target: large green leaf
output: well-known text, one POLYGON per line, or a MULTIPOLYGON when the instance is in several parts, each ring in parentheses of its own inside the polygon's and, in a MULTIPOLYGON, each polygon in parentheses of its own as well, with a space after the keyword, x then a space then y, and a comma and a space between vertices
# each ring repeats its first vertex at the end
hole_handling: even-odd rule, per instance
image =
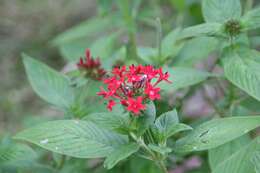
POLYGON ((242 17, 241 21, 243 29, 243 30, 247 30, 256 29, 260 27, 260 7, 254 9, 250 11, 249 11, 242 17))
POLYGON ((0 166, 1 164, 12 163, 27 160, 32 160, 36 158, 36 153, 28 146, 23 144, 19 144, 11 143, 7 145, 3 144, 0 144, 0 166))
POLYGON ((101 128, 92 123, 92 122, 76 120, 59 120, 57 121, 53 121, 38 125, 31 128, 23 131, 19 133, 14 137, 17 139, 24 140, 33 143, 46 149, 51 151, 70 156, 80 158, 90 158, 105 157, 116 150, 120 146, 127 142, 127 137, 123 136, 101 128))
POLYGON ((43 99, 48 102, 61 108, 69 108, 74 99, 73 90, 70 85, 69 79, 67 78, 63 75, 57 72, 46 65, 38 61, 33 59, 27 55, 23 54, 23 60, 28 78, 35 92, 43 99))
POLYGON ((108 27, 110 28, 115 26, 114 23, 112 25, 113 17, 109 16, 102 18, 99 17, 93 18, 79 24, 80 25, 75 26, 59 35, 54 39, 52 43, 55 45, 62 45, 78 39, 81 39, 85 37, 90 37, 94 34, 99 33, 103 31, 108 29, 108 27))
POLYGON ((213 168, 212 173, 255 173, 254 166, 252 162, 251 163, 251 158, 253 157, 255 153, 260 151, 260 139, 258 138, 256 138, 256 139, 230 156, 230 157, 227 158, 214 169, 213 168))
POLYGON ((173 83, 170 84, 165 82, 160 83, 158 86, 160 86, 161 89, 166 90, 175 90, 191 86, 199 83, 205 80, 209 77, 213 77, 214 75, 210 73, 194 69, 190 68, 178 67, 174 67, 172 68, 164 68, 164 71, 169 72, 170 76, 169 80, 173 83))
POLYGON ((241 15, 241 7, 240 0, 203 0, 202 3, 202 9, 204 18, 206 22, 216 22, 223 23, 229 20, 230 19, 239 19, 241 15))
POLYGON ((218 48, 218 43, 219 43, 217 39, 213 37, 198 37, 193 39, 192 39, 187 42, 186 43, 180 51, 177 57, 177 59, 175 63, 173 64, 180 66, 191 66, 199 62, 204 59, 208 58, 209 54, 211 53, 218 48))
POLYGON ((106 129, 116 130, 122 132, 126 131, 129 127, 130 123, 130 117, 128 113, 117 112, 113 111, 114 112, 108 112, 94 113, 90 114, 85 117, 84 116, 84 120, 92 121, 93 122, 101 127, 108 128, 106 129))
POLYGON ((188 27, 182 30, 179 35, 178 39, 183 39, 192 37, 207 36, 212 36, 221 35, 221 31, 223 30, 223 26, 221 24, 217 23, 204 23, 202 24, 197 25, 189 27, 188 27))
POLYGON ((130 143, 130 144, 123 145, 118 148, 117 149, 116 151, 111 153, 106 159, 104 163, 104 165, 107 169, 111 169, 112 168, 120 161, 127 158, 128 157, 139 150, 140 146, 138 144, 134 143, 130 143))
POLYGON ((258 100, 260 100, 260 63, 258 63, 249 55, 254 52, 248 50, 243 50, 247 52, 242 52, 232 51, 234 52, 228 54, 226 58, 224 60, 224 69, 225 75, 229 81, 230 81, 235 85, 246 92, 247 93, 251 96, 258 100))
POLYGON ((174 149, 178 152, 183 152, 198 151, 210 149, 214 148, 233 140, 245 134, 259 126, 260 126, 260 116, 243 116, 241 117, 237 116, 239 117, 234 117, 215 119, 207 122, 200 125, 191 132, 191 133, 177 141, 174 149))
POLYGON ((213 169, 218 165, 220 164, 233 154, 239 150, 244 146, 251 142, 249 135, 245 135, 232 141, 215 148, 209 150, 208 154, 209 162, 211 169, 213 169))
POLYGON ((187 125, 183 124, 180 124, 179 121, 178 117, 177 112, 176 110, 174 110, 164 113, 157 118, 155 122, 155 128, 153 128, 153 131, 155 135, 158 139, 161 142, 165 140, 178 132, 186 130, 191 130, 192 128, 187 125))

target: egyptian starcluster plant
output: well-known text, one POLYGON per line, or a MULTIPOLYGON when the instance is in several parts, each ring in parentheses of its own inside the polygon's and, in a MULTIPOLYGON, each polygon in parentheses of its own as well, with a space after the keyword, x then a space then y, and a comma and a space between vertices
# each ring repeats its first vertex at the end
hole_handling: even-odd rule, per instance
MULTIPOLYGON (((107 172, 140 173, 183 172, 192 173, 196 171, 202 173, 260 173, 260 140, 257 133, 248 133, 260 126, 260 75, 260 53, 256 50, 260 24, 260 8, 238 0, 203 0, 199 2, 187 3, 184 8, 182 0, 164 1, 145 1, 115 0, 110 4, 105 1, 100 1, 101 14, 61 34, 50 43, 59 48, 61 54, 69 64, 73 64, 74 68, 59 72, 23 53, 23 61, 28 78, 35 92, 44 100, 63 112, 64 116, 29 128, 18 133, 14 138, 35 144, 56 154, 45 153, 46 158, 53 158, 53 165, 50 170, 65 172, 91 172, 98 173, 107 172), (200 167, 195 170, 191 170, 188 161, 194 157, 198 159, 200 167), (151 37, 152 33, 139 31, 138 25, 156 32, 156 38, 151 37), (191 16, 198 9, 203 10, 197 19, 195 14, 191 16), (192 26, 187 25, 200 22, 203 16, 205 22, 192 26), (100 166, 103 160, 98 158, 104 158, 104 167, 100 166), (148 39, 141 40, 141 35, 148 39), (174 17, 169 14, 168 10, 172 12, 174 17), (154 6, 164 7, 154 9, 154 6), (149 43, 143 45, 141 41, 149 43)), ((33 150, 25 147, 15 147, 11 158, 22 157, 23 153, 33 153, 33 150)), ((8 156, 5 151, 3 158, 0 150, 0 161, 8 156)))
POLYGON ((103 81, 107 86, 107 92, 102 88, 98 95, 103 96, 104 98, 109 100, 107 107, 112 112, 112 107, 116 105, 116 101, 113 100, 119 100, 118 102, 125 107, 127 111, 130 111, 134 115, 138 116, 142 110, 145 110, 145 105, 149 100, 153 101, 161 98, 159 93, 160 89, 157 85, 161 82, 164 81, 171 83, 168 79, 169 75, 167 72, 163 73, 162 68, 156 69, 151 65, 145 65, 147 66, 140 65, 136 66, 132 65, 127 68, 126 66, 119 67, 115 67, 112 71, 112 76, 103 80, 103 81))

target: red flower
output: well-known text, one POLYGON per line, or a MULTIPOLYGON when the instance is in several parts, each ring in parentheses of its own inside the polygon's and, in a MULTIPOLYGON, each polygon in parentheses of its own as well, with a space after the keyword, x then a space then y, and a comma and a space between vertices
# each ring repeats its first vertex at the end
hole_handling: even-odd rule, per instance
POLYGON ((123 74, 126 70, 126 66, 122 66, 121 68, 119 67, 115 67, 112 72, 114 75, 118 75, 118 76, 122 77, 123 74))
POLYGON ((158 70, 159 76, 159 80, 157 81, 162 81, 163 80, 169 83, 170 83, 172 82, 168 80, 169 76, 169 73, 167 72, 163 73, 162 68, 159 68, 158 70))
POLYGON ((154 88, 151 84, 147 84, 146 88, 145 89, 145 95, 146 93, 151 100, 160 99, 160 93, 159 95, 160 88, 154 88))
POLYGON ((147 75, 148 80, 150 80, 154 78, 155 78, 158 73, 153 67, 152 65, 149 65, 144 68, 143 69, 143 73, 147 75))
POLYGON ((109 100, 107 107, 109 111, 112 111, 112 107, 116 105, 116 102, 113 100, 109 100))
POLYGON ((91 53, 89 49, 87 49, 85 53, 85 61, 82 57, 77 64, 77 67, 84 72, 85 76, 91 78, 95 80, 102 80, 103 76, 107 73, 106 72, 102 67, 101 69, 101 64, 99 58, 96 58, 96 61, 92 56, 91 58, 91 53))
POLYGON ((127 68, 124 66, 120 67, 115 67, 112 71, 112 75, 102 81, 107 85, 107 92, 102 87, 98 95, 102 96, 106 99, 109 99, 108 110, 112 110, 113 105, 115 104, 112 100, 118 99, 120 104, 124 106, 126 110, 128 110, 135 115, 139 115, 140 111, 145 109, 145 104, 150 100, 155 100, 160 99, 160 93, 159 95, 160 88, 156 87, 161 81, 165 81, 170 82, 168 79, 170 74, 162 72, 162 68, 156 69, 152 65, 144 66, 140 65, 136 66, 132 65, 127 68))
POLYGON ((141 112, 140 111, 145 109, 145 105, 142 104, 143 99, 140 95, 139 97, 136 98, 138 99, 128 98, 128 101, 127 99, 128 105, 127 110, 134 113, 136 115, 137 115, 141 112))

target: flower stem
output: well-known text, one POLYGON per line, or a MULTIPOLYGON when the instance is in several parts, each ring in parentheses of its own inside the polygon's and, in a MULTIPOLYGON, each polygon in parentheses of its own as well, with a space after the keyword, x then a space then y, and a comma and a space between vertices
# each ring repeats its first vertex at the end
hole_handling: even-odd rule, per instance
POLYGON ((157 155, 147 146, 142 138, 138 138, 134 133, 130 133, 130 135, 140 146, 142 148, 151 156, 151 160, 153 160, 163 172, 164 173, 168 173, 167 169, 163 161, 163 159, 162 161, 159 157, 158 159, 157 155))
POLYGON ((58 170, 61 170, 62 169, 64 165, 66 160, 66 156, 64 155, 62 155, 61 160, 57 167, 58 170))
POLYGON ((159 161, 158 164, 160 168, 163 172, 164 173, 168 173, 167 169, 163 161, 159 161))
POLYGON ((162 46, 161 48, 162 44, 161 46, 162 40, 162 29, 161 22, 160 18, 156 18, 156 22, 157 34, 157 44, 158 54, 158 58, 161 60, 162 53, 161 52, 162 46))
POLYGON ((134 16, 132 13, 132 9, 130 5, 131 0, 121 0, 123 1, 118 1, 119 4, 118 4, 124 19, 128 34, 128 38, 127 53, 127 57, 134 59, 138 62, 141 62, 141 60, 138 55, 137 52, 136 35, 136 27, 135 18, 133 18, 137 15, 137 11, 134 12, 134 16))

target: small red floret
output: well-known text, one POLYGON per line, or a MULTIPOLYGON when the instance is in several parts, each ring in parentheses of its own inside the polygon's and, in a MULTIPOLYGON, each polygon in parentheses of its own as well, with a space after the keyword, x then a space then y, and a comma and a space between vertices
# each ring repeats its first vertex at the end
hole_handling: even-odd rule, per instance
POLYGON ((141 112, 140 111, 145 109, 145 105, 142 104, 143 99, 141 96, 137 97, 137 99, 129 98, 128 98, 127 102, 128 102, 127 110, 134 113, 136 115, 137 115, 141 112))
POLYGON ((156 88, 151 85, 152 84, 147 84, 146 88, 145 89, 145 94, 147 94, 150 99, 153 100, 160 99, 160 93, 159 95, 160 88, 156 88))
POLYGON ((112 111, 113 106, 117 105, 115 104, 117 103, 113 100, 109 100, 107 107, 109 111, 112 111))

